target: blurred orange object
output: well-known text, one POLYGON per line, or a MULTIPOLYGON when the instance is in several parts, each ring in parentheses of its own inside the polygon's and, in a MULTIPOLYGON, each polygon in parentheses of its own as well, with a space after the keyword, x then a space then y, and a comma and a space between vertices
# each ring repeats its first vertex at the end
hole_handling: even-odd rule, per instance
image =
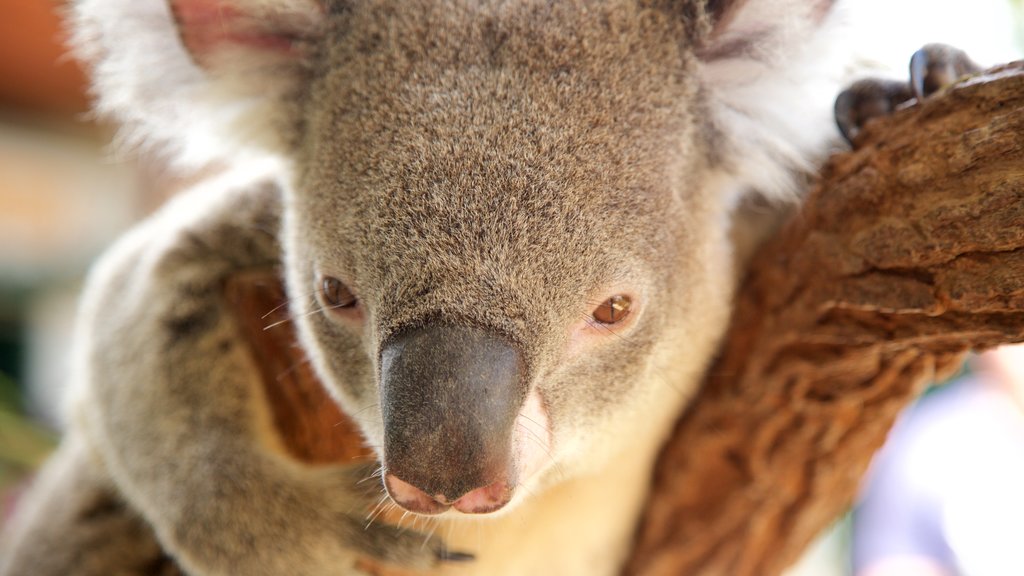
POLYGON ((82 70, 68 54, 60 15, 65 3, 54 0, 0 0, 0 105, 38 112, 72 115, 86 111, 89 107, 86 92, 87 81, 82 70))

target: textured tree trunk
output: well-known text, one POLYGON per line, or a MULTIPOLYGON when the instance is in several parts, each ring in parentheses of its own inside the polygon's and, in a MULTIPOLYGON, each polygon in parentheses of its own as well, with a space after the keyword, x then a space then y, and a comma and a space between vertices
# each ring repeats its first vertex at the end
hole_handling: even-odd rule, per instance
MULTIPOLYGON (((850 505, 859 480, 898 412, 931 380, 954 372, 968 350, 1024 340, 1024 65, 1019 63, 995 69, 868 127, 856 151, 833 157, 800 214, 757 256, 740 293, 731 330, 699 396, 662 453, 628 573, 643 575, 775 575, 794 561, 810 540, 850 505)), ((287 318, 283 310, 250 325, 253 345, 264 365, 265 385, 284 439, 296 457, 313 463, 359 457, 361 441, 316 382, 292 336, 260 329, 269 321, 287 318)), ((228 288, 244 319, 258 319, 284 297, 277 281, 244 277, 228 288)))
POLYGON ((659 461, 653 489, 628 572, 639 575, 776 575, 795 560, 811 539, 850 505, 861 477, 897 415, 929 381, 955 372, 967 350, 1024 340, 1024 66, 1017 64, 996 70, 874 124, 861 137, 857 151, 833 157, 801 213, 757 257, 740 294, 726 343, 691 411, 683 417, 659 461))

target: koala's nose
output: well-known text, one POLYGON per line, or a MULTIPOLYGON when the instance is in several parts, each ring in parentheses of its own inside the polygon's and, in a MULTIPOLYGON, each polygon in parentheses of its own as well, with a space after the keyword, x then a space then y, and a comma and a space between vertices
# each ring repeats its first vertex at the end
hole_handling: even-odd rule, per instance
POLYGON ((512 434, 516 418, 526 398, 527 388, 521 356, 515 344, 497 332, 476 327, 436 324, 402 332, 388 340, 381 349, 381 404, 384 427, 384 449, 385 487, 398 504, 411 511, 427 514, 442 512, 450 506, 467 513, 483 513, 498 509, 508 503, 513 485, 512 434))

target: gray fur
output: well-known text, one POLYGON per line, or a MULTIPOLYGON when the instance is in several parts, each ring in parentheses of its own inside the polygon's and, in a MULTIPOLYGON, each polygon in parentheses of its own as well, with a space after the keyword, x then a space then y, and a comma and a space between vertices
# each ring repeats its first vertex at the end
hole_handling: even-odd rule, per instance
MULTIPOLYGON (((436 567, 446 545, 478 554, 471 566, 478 573, 613 574, 624 556, 659 442, 691 396, 726 324, 736 273, 734 265, 763 235, 761 226, 730 228, 734 210, 756 215, 756 196, 793 199, 836 135, 829 118, 846 51, 828 40, 836 23, 820 2, 714 2, 709 15, 702 0, 518 1, 378 0, 331 2, 319 13, 311 2, 237 1, 273 29, 275 18, 287 18, 293 50, 268 56, 246 47, 191 55, 181 48, 168 8, 156 0, 81 0, 76 8, 79 41, 93 59, 102 109, 126 122, 134 138, 151 138, 192 164, 210 142, 218 156, 233 158, 234 169, 175 200, 121 241, 92 273, 84 301, 69 436, 10 531, 3 576, 81 574, 75 550, 96 537, 90 516, 53 513, 58 497, 83 507, 99 498, 122 525, 153 527, 135 544, 102 548, 111 573, 129 572, 126 547, 173 573, 177 566, 192 575, 354 574, 356 557, 368 556, 414 569, 436 567), (307 467, 283 455, 257 387, 257 371, 223 302, 223 282, 245 268, 282 267, 302 344, 329 391, 383 457, 380 345, 393 335, 431 325, 471 326, 500 336, 521 355, 523 389, 542 400, 551 440, 543 467, 522 483, 505 511, 479 519, 487 539, 456 518, 442 517, 435 537, 365 522, 367 488, 356 486, 357 469, 307 467), (360 316, 345 317, 326 310, 316 294, 323 275, 340 277, 359 298, 360 316), (600 329, 584 320, 599 302, 618 293, 633 297, 633 310, 622 325, 600 329), (578 546, 565 550, 547 531, 575 534, 578 546), (258 148, 280 161, 257 160, 241 149, 258 148), (68 488, 64 473, 89 479, 79 488, 68 488), (150 67, 164 58, 166 76, 150 67)), ((444 463, 424 460, 416 474, 451 477, 444 463)), ((776 219, 774 207, 739 223, 776 219)))

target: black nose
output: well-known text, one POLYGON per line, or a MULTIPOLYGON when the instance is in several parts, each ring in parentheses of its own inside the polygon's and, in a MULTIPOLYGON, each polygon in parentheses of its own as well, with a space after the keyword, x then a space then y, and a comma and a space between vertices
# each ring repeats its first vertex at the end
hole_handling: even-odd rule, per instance
POLYGON ((381 348, 381 403, 384 427, 384 466, 388 474, 444 503, 452 503, 473 490, 503 482, 511 482, 511 436, 516 417, 525 400, 527 392, 521 355, 512 341, 494 331, 466 326, 436 324, 401 332, 387 341, 381 348))

